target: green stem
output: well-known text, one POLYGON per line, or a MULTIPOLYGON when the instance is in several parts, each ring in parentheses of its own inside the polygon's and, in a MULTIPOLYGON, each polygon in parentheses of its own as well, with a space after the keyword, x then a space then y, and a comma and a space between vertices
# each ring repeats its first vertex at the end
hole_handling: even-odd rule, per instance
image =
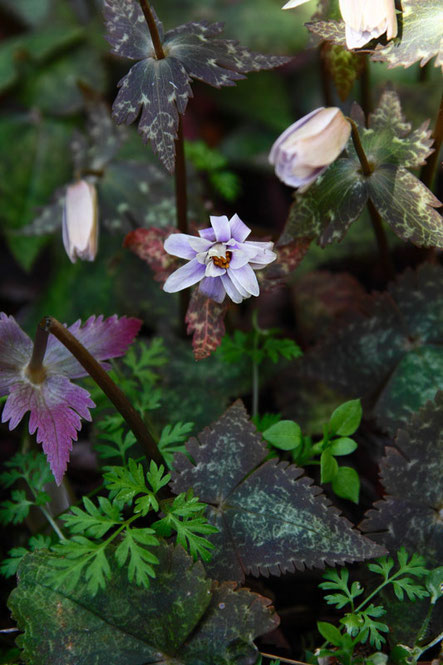
POLYGON ((258 324, 258 310, 254 309, 252 316, 253 336, 252 370, 252 417, 257 417, 259 412, 259 364, 257 361, 257 357, 259 338, 261 330, 258 324))
POLYGON ((439 155, 443 140, 443 93, 442 95, 440 105, 435 127, 432 136, 434 140, 434 152, 431 154, 426 163, 422 168, 420 176, 421 181, 429 188, 431 189, 437 168, 439 155))
POLYGON ((39 506, 40 509, 43 514, 48 522, 55 532, 60 540, 66 540, 66 539, 62 532, 49 512, 44 506, 39 506))
POLYGON ((140 5, 144 15, 147 23, 153 44, 157 60, 165 59, 165 55, 160 37, 153 13, 147 0, 139 0, 140 5))
POLYGON ((163 460, 154 439, 146 427, 141 417, 123 393, 97 361, 81 343, 61 323, 51 316, 47 316, 40 322, 40 326, 45 330, 53 334, 73 355, 111 401, 125 420, 137 439, 144 448, 147 457, 153 459, 160 465, 163 460))
POLYGON ((372 109, 371 82, 370 84, 370 70, 368 57, 365 53, 360 56, 362 58, 363 66, 362 72, 360 80, 361 100, 362 108, 365 114, 366 122, 367 126, 369 114, 371 113, 372 109))
POLYGON ((419 645, 419 644, 424 638, 427 632, 427 631, 430 621, 434 607, 434 604, 431 602, 429 606, 428 610, 421 627, 416 639, 415 646, 419 645))
MULTIPOLYGON (((394 269, 385 232, 383 228, 381 217, 374 205, 369 198, 367 205, 375 235, 386 280, 392 280, 395 275, 394 269)), ((369 162, 365 153, 360 137, 357 125, 351 118, 347 118, 351 125, 352 132, 351 135, 356 152, 361 165, 361 169, 362 173, 365 178, 370 177, 374 170, 374 166, 369 162)))
POLYGON ((188 233, 187 206, 186 166, 184 147, 183 126, 182 116, 179 116, 179 120, 177 134, 177 138, 175 142, 176 153, 175 164, 175 185, 176 205, 177 227, 181 233, 188 233))

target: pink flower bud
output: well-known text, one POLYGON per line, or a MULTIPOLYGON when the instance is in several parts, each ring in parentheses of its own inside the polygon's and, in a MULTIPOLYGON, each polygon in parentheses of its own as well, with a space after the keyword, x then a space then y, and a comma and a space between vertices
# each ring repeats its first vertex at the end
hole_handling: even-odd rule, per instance
POLYGON ((91 261, 95 258, 97 252, 98 236, 98 215, 97 196, 95 186, 84 180, 80 181, 67 187, 62 227, 64 247, 71 261, 75 263, 78 258, 91 261))
POLYGON ((273 145, 269 157, 270 163, 274 165, 277 177, 289 186, 305 189, 335 160, 345 147, 351 132, 351 126, 338 108, 334 107, 325 108, 321 107, 300 119, 283 132, 273 145))
POLYGON ((339 0, 341 14, 346 26, 346 42, 349 49, 361 48, 370 41, 379 37, 386 32, 387 40, 395 38, 398 31, 394 0, 339 0))

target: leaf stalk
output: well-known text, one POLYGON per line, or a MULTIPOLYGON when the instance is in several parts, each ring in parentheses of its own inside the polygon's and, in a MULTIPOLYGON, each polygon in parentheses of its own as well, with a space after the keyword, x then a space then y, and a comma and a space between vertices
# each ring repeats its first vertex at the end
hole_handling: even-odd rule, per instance
POLYGON ((147 23, 153 44, 157 60, 165 59, 165 55, 160 37, 156 23, 150 6, 148 0, 139 0, 140 5, 144 15, 147 23))

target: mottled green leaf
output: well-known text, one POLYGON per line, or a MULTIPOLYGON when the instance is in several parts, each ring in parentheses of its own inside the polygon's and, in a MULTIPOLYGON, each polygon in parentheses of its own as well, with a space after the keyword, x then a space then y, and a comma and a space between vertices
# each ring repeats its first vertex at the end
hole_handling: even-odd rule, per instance
POLYGON ((400 30, 398 38, 388 43, 387 47, 375 52, 372 57, 373 60, 385 62, 391 68, 398 66, 408 67, 417 62, 423 67, 432 57, 436 56, 435 67, 443 66, 443 8, 440 0, 402 0, 402 12, 399 19, 400 23, 400 30))
POLYGON ((345 101, 350 93, 355 82, 362 73, 364 66, 364 61, 362 57, 349 51, 343 46, 326 42, 321 51, 322 58, 324 58, 326 66, 332 77, 335 86, 341 100, 345 101))
POLYGON ((440 214, 436 209, 440 207, 441 203, 423 183, 405 169, 389 165, 385 165, 375 170, 368 180, 368 190, 370 198, 383 220, 387 222, 396 234, 404 240, 408 240, 421 247, 443 247, 443 220, 440 214))
POLYGON ((242 79, 246 72, 273 68, 287 62, 288 58, 255 54, 233 41, 218 38, 223 28, 223 24, 187 23, 167 32, 163 38, 161 25, 157 18, 165 57, 161 59, 156 58, 146 21, 140 6, 120 0, 105 0, 105 13, 108 35, 114 53, 133 59, 139 60, 119 83, 120 90, 113 106, 113 113, 117 123, 131 124, 141 114, 138 126, 144 142, 150 141, 154 150, 167 170, 173 172, 175 164, 175 140, 177 136, 179 115, 184 113, 189 99, 192 95, 190 84, 192 77, 217 87, 234 85, 235 81, 242 79))
POLYGON ((335 241, 341 241, 352 222, 358 218, 367 200, 367 191, 363 177, 359 172, 359 165, 358 161, 347 159, 337 159, 325 172, 305 193, 298 194, 294 203, 291 208, 286 226, 281 241, 283 243, 289 242, 295 238, 318 238, 318 243, 323 246, 335 241))
POLYGON ((437 265, 424 264, 417 272, 407 271, 384 293, 366 297, 360 305, 362 311, 350 313, 340 327, 304 357, 305 366, 308 373, 342 390, 349 396, 370 397, 374 404, 374 411, 382 424, 392 431, 408 418, 410 414, 435 395, 436 389, 443 389, 443 374, 440 369, 443 362, 443 268, 437 265))
POLYGON ((443 522, 442 517, 443 493, 443 392, 438 392, 434 402, 429 402, 417 413, 412 417, 405 428, 399 431, 396 441, 396 448, 390 447, 386 449, 386 454, 381 463, 381 479, 387 495, 385 499, 377 502, 372 509, 367 512, 362 528, 376 540, 384 544, 392 553, 401 546, 423 555, 430 566, 439 565, 443 558, 443 522))
POLYGON ((157 550, 160 560, 156 577, 147 589, 128 583, 127 574, 114 567, 111 583, 94 597, 86 596, 83 578, 72 593, 61 588, 54 590, 48 581, 49 554, 40 552, 26 557, 20 567, 18 586, 10 596, 9 605, 19 626, 25 633, 17 640, 23 651, 24 661, 33 665, 57 665, 61 662, 67 665, 143 665, 172 661, 178 665, 230 665, 236 662, 255 663, 258 653, 252 641, 255 637, 274 628, 278 621, 267 599, 243 589, 236 591, 233 585, 212 585, 204 572, 202 565, 193 561, 180 547, 163 546, 157 550))
POLYGON ((309 22, 305 24, 309 31, 323 41, 327 41, 339 46, 346 46, 345 25, 343 21, 321 21, 309 22))
POLYGON ((188 442, 187 449, 194 463, 183 455, 177 455, 174 460, 173 489, 177 493, 191 486, 202 500, 209 503, 207 517, 220 531, 208 539, 216 545, 211 561, 206 566, 208 571, 219 579, 242 579, 246 573, 259 574, 279 574, 284 571, 349 561, 355 561, 380 555, 373 543, 363 538, 329 503, 318 487, 312 486, 312 480, 303 475, 303 469, 273 460, 263 463, 267 449, 248 417, 243 405, 238 401, 215 423, 188 442))

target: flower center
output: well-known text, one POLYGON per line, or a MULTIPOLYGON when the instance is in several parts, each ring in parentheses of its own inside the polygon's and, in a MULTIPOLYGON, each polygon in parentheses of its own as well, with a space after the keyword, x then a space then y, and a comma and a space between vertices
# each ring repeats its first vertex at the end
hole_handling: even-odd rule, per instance
POLYGON ((24 374, 29 381, 33 384, 38 385, 42 384, 45 380, 47 375, 47 370, 42 364, 38 367, 33 368, 30 363, 24 370, 24 374))
POLYGON ((213 263, 218 267, 226 269, 229 267, 231 258, 232 256, 232 252, 228 251, 226 251, 226 255, 225 257, 221 256, 213 256, 212 259, 213 263))

